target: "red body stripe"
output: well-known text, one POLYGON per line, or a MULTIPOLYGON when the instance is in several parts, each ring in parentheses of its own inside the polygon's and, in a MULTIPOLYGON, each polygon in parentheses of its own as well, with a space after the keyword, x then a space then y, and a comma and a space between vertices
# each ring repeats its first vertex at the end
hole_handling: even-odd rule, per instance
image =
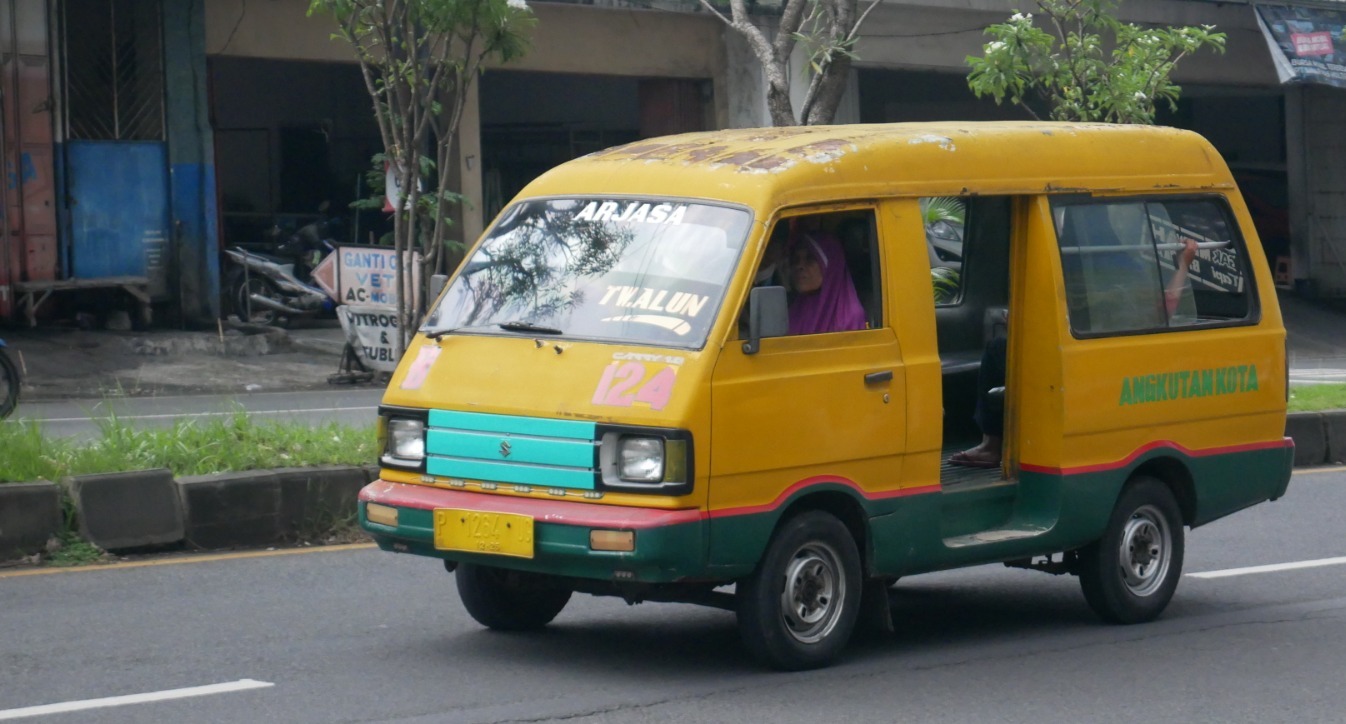
POLYGON ((712 510, 709 517, 714 518, 765 513, 780 507, 790 497, 804 488, 822 484, 838 484, 851 488, 854 492, 868 500, 880 500, 922 494, 940 492, 940 485, 935 485, 898 489, 873 493, 867 492, 854 482, 844 478, 824 476, 814 476, 800 481, 789 487, 769 504, 712 510))
POLYGON ((413 484, 377 481, 362 489, 359 496, 361 501, 414 509, 454 508, 529 515, 537 522, 596 528, 627 529, 644 529, 695 522, 707 519, 769 512, 781 506, 790 496, 807 487, 827 483, 845 485, 868 500, 881 500, 927 493, 939 492, 941 486, 935 485, 868 493, 852 481, 840 478, 816 476, 798 482, 786 490, 770 504, 717 510, 709 513, 693 509, 672 510, 605 505, 576 501, 567 501, 496 495, 413 484))
POLYGON ((1250 443, 1197 450, 1192 450, 1172 441, 1158 441, 1147 444, 1137 449, 1125 458, 1114 462, 1065 468, 1046 466, 1024 463, 1019 466, 1021 471, 1057 475, 1067 475, 1103 472, 1124 468, 1130 465, 1139 457, 1155 449, 1164 448, 1176 451, 1188 457, 1196 458, 1282 448, 1294 447, 1293 439, 1286 437, 1281 440, 1250 443))

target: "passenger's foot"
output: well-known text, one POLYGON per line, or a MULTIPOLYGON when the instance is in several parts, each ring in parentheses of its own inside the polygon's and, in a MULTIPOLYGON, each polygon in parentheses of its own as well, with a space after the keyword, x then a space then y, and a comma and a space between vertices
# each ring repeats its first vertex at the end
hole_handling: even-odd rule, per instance
POLYGON ((1001 461, 999 451, 979 445, 967 450, 955 453, 949 457, 949 464, 977 468, 995 468, 1000 467, 1001 461))

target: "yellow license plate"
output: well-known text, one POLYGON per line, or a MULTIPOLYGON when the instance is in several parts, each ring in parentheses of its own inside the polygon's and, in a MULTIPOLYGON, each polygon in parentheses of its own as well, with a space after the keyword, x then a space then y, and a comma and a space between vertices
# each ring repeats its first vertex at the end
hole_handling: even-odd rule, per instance
POLYGON ((531 516, 458 509, 434 509, 434 544, 437 549, 528 558, 534 557, 534 521, 531 516))

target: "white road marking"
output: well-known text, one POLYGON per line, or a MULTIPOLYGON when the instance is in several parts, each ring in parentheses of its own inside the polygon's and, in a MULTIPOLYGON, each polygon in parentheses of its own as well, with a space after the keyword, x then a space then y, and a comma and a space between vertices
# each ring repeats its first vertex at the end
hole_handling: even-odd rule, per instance
POLYGON ((147 703, 272 687, 274 683, 245 679, 232 682, 146 693, 69 702, 6 710, 0 710, 0 720, 7 720, 101 708, 147 703))
POLYGON ((1346 557, 1330 558, 1278 564, 1273 564, 1240 568, 1185 574, 1189 577, 1205 579, 1211 579, 1253 574, 1320 567, 1346 564, 1346 557))
MULTIPOLYGON (((132 414, 117 414, 116 419, 120 421, 183 418, 212 417, 233 416, 239 414, 247 416, 337 412, 358 411, 374 411, 378 406, 354 406, 350 407, 340 407, 270 410, 247 410, 208 412, 191 412, 130 415, 132 414)), ((100 415, 87 417, 44 418, 37 421, 44 423, 86 422, 101 419, 100 415)))

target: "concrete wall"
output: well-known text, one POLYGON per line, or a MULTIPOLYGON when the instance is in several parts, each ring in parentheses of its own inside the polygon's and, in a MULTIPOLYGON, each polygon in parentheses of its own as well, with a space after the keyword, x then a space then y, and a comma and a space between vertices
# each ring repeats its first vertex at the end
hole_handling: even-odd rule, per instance
MULTIPOLYGON (((531 6, 538 20, 528 55, 508 65, 511 69, 656 77, 712 78, 724 67, 720 22, 707 15, 687 15, 637 10, 598 9, 577 5, 535 3, 531 6)), ((206 54, 301 60, 353 62, 351 50, 344 41, 330 39, 336 27, 329 15, 306 16, 309 0, 269 0, 265 2, 237 0, 206 0, 206 54)))
MULTIPOLYGON (((857 48, 859 67, 926 69, 967 72, 966 55, 979 54, 986 39, 984 27, 1005 20, 1020 8, 1029 8, 1034 3, 1017 0, 927 0, 923 2, 884 3, 866 19, 857 48)), ((1225 55, 1203 52, 1184 59, 1173 76, 1177 82, 1272 87, 1278 84, 1265 41, 1260 33, 1251 5, 1165 0, 1127 0, 1118 11, 1124 21, 1168 25, 1214 24, 1229 36, 1225 55)))

